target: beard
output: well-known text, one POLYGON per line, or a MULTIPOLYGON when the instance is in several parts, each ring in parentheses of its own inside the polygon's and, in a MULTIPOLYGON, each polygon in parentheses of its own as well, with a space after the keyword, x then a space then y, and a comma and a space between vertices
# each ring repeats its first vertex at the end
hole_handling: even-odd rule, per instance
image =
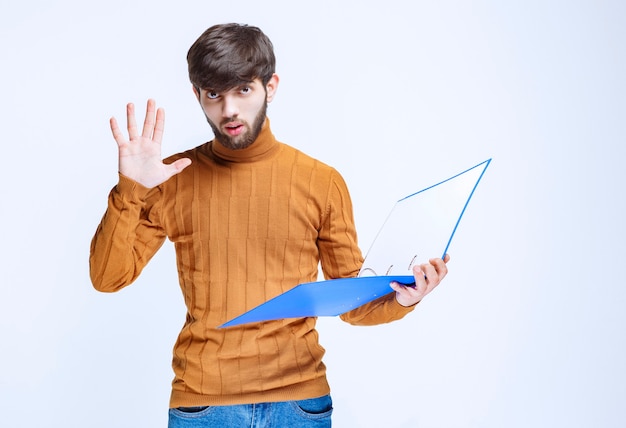
POLYGON ((257 114, 251 126, 245 121, 235 118, 229 118, 222 120, 221 125, 223 125, 232 121, 236 120, 242 123, 248 130, 240 135, 235 136, 231 136, 220 131, 220 128, 217 126, 207 118, 207 120, 213 131, 216 140, 223 146, 232 150, 240 150, 249 147, 257 138, 261 131, 265 121, 267 109, 267 102, 265 102, 257 114))

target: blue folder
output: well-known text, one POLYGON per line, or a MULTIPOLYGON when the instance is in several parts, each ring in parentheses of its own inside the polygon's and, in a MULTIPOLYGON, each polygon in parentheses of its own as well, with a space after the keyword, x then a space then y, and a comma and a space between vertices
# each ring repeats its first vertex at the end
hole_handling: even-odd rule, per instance
POLYGON ((367 253, 359 275, 354 278, 335 279, 301 284, 227 322, 219 327, 230 327, 248 323, 280 319, 319 316, 337 316, 367 303, 393 291, 389 285, 392 280, 406 284, 413 284, 412 265, 424 263, 433 257, 445 257, 465 211, 491 159, 477 165, 451 177, 401 199, 395 204, 367 253))

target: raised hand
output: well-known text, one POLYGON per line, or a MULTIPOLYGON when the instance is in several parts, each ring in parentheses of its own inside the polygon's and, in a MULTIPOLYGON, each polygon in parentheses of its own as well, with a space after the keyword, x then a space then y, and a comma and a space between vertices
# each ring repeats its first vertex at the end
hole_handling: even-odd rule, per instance
POLYGON ((155 101, 150 99, 147 103, 146 115, 141 133, 140 135, 136 124, 134 106, 131 102, 127 106, 127 120, 128 140, 122 133, 114 116, 110 120, 110 125, 114 138, 118 145, 119 155, 119 172, 146 187, 151 188, 159 185, 191 164, 191 160, 187 158, 179 159, 171 164, 164 164, 161 155, 161 144, 164 128, 165 113, 162 108, 156 109, 155 101))

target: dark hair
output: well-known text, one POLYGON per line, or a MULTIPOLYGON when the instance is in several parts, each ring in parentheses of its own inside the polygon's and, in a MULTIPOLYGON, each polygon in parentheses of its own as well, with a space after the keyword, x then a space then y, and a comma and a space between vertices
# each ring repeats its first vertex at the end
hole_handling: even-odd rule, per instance
POLYGON ((209 28, 196 40, 189 50, 187 56, 189 76, 191 82, 197 90, 202 89, 211 89, 219 92, 231 89, 259 78, 265 86, 275 72, 275 58, 271 41, 259 28, 242 24, 230 23, 216 25, 209 28))

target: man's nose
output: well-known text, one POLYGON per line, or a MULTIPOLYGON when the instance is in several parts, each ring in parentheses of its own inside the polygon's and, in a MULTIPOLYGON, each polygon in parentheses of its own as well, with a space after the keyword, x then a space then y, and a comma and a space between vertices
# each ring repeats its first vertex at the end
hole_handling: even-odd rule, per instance
POLYGON ((222 114, 223 118, 229 118, 238 116, 239 111, 235 97, 228 95, 223 95, 222 114))

